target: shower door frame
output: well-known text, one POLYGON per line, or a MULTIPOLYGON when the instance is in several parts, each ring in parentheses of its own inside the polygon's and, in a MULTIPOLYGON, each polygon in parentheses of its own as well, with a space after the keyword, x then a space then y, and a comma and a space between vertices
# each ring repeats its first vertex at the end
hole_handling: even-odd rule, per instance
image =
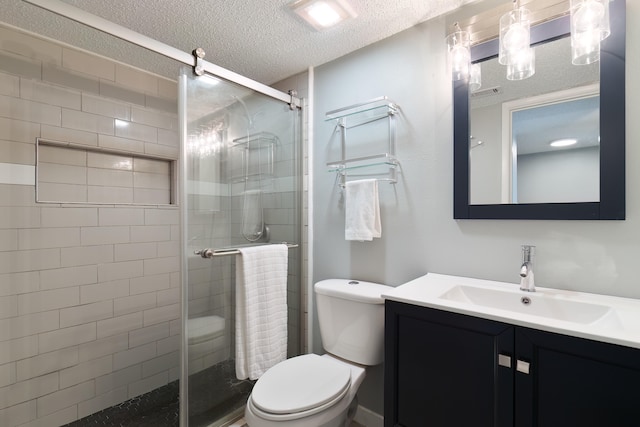
MULTIPOLYGON (((181 143, 180 162, 180 185, 178 189, 180 194, 180 221, 182 240, 181 250, 182 312, 182 350, 180 392, 182 396, 187 396, 187 399, 180 399, 180 427, 188 427, 189 415, 189 365, 187 360, 188 354, 188 329, 186 320, 189 307, 189 301, 188 278, 189 274, 188 255, 193 256, 193 248, 189 249, 188 242, 184 237, 189 235, 188 206, 188 187, 189 155, 188 150, 189 128, 187 124, 188 109, 190 105, 188 98, 188 84, 191 77, 189 70, 183 69, 178 78, 178 113, 181 120, 180 133, 181 143)), ((297 215, 298 227, 296 239, 301 243, 295 245, 302 251, 302 194, 303 190, 302 181, 302 142, 306 131, 303 118, 305 111, 304 107, 298 108, 292 107, 287 113, 296 115, 292 129, 295 140, 296 149, 293 178, 297 180, 295 195, 295 204, 298 208, 297 215)), ((299 292, 298 296, 301 307, 303 303, 304 291, 303 269, 302 265, 304 259, 301 252, 298 262, 299 292)), ((305 334, 303 326, 304 312, 300 308, 298 319, 298 352, 300 352, 303 346, 302 342, 305 334)), ((261 95, 265 93, 253 91, 261 95)))
MULTIPOLYGON (((303 102, 292 93, 286 93, 204 60, 196 58, 193 54, 187 53, 110 21, 58 0, 21 0, 28 3, 113 36, 189 66, 201 70, 206 74, 232 82, 288 104, 291 110, 303 110, 303 102)), ((188 338, 184 316, 188 304, 186 280, 187 271, 185 251, 187 247, 182 238, 181 253, 181 288, 182 348, 181 355, 184 356, 184 350, 188 344, 188 338)), ((186 151, 185 144, 181 144, 179 167, 179 181, 183 185, 178 187, 180 204, 185 203, 186 191, 186 151)), ((186 378, 188 378, 187 365, 181 359, 180 380, 180 396, 188 396, 186 378)), ((180 398, 180 426, 184 427, 188 426, 188 407, 186 399, 180 398)), ((179 92, 178 103, 178 111, 180 118, 186 113, 186 94, 179 92)), ((186 228, 187 224, 183 208, 180 208, 180 224, 182 236, 186 235, 186 228)), ((180 80, 187 77, 181 74, 178 81, 178 91, 186 90, 186 84, 181 85, 180 80)), ((186 126, 181 126, 181 141, 186 141, 186 126)), ((300 126, 301 133, 304 126, 300 126)), ((298 136, 302 141, 302 134, 298 136)))
POLYGON ((196 57, 192 54, 185 52, 102 18, 59 0, 21 0, 33 5, 88 26, 121 39, 192 67, 197 66, 208 74, 240 85, 289 104, 292 109, 302 107, 301 99, 293 95, 276 89, 204 60, 196 61, 196 57))

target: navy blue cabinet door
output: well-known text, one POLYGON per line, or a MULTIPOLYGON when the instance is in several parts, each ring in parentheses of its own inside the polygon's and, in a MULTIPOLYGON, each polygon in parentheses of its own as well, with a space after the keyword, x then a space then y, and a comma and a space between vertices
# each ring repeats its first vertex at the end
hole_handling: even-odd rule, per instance
POLYGON ((385 427, 460 427, 479 426, 513 427, 513 368, 504 362, 513 359, 514 334, 512 325, 388 301, 386 305, 385 338, 385 427))
POLYGON ((516 427, 601 427, 605 426, 626 427, 640 427, 640 351, 636 349, 525 328, 516 327, 516 355, 519 360, 530 362, 530 373, 515 372, 516 400, 516 427))

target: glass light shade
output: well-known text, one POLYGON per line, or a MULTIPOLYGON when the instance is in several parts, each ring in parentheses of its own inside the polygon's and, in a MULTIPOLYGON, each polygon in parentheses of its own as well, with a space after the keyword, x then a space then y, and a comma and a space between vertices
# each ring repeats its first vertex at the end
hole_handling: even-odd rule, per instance
POLYGON ((572 50, 572 63, 576 65, 581 65, 590 64, 600 59, 600 42, 610 35, 609 8, 609 0, 571 0, 570 7, 571 42, 572 50))
POLYGON ((526 48, 510 55, 507 62, 507 80, 522 80, 530 77, 535 74, 535 49, 530 47, 526 48))
POLYGON ((471 65, 470 70, 469 84, 469 88, 471 92, 477 91, 481 86, 481 65, 478 63, 471 65))
POLYGON ((470 34, 466 31, 457 31, 447 36, 446 40, 447 46, 447 61, 449 70, 451 71, 452 79, 454 81, 466 79, 469 75, 470 61, 470 34))
POLYGON ((504 14, 500 19, 499 46, 499 63, 503 65, 508 64, 509 57, 515 52, 529 48, 530 44, 530 12, 525 8, 519 8, 504 14))

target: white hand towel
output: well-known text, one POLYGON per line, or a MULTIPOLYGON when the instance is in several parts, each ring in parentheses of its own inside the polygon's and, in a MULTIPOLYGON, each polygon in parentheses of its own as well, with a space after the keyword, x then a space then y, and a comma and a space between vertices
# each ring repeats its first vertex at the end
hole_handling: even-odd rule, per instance
POLYGON ((351 181, 345 183, 345 240, 370 241, 373 239, 381 237, 381 226, 379 202, 378 189, 378 182, 374 179, 367 179, 363 180, 351 181))
POLYGON ((274 244, 249 247, 239 249, 241 255, 236 257, 236 373, 238 379, 257 379, 269 368, 286 359, 287 353, 287 272, 288 250, 285 244, 274 244))

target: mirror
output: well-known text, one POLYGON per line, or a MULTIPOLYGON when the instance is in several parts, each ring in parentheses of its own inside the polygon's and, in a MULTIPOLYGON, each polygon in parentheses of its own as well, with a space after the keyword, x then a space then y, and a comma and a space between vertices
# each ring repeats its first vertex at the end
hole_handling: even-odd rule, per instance
POLYGON ((454 219, 624 219, 625 210, 624 154, 625 134, 624 130, 625 2, 612 1, 610 5, 612 35, 601 43, 601 61, 587 66, 571 65, 570 55, 569 20, 567 16, 532 27, 531 39, 536 51, 536 76, 527 80, 508 82, 505 77, 505 67, 497 64, 497 39, 472 47, 472 62, 481 64, 483 86, 471 95, 466 81, 454 82, 454 219), (549 142, 570 137, 579 140, 573 147, 551 148, 549 142))

